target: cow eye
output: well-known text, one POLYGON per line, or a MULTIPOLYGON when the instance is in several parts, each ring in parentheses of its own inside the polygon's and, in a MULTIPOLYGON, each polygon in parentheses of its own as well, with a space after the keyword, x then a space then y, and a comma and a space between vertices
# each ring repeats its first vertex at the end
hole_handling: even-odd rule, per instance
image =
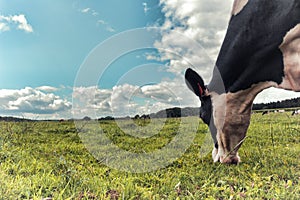
POLYGON ((208 118, 210 118, 207 113, 207 112, 202 109, 200 109, 200 117, 203 121, 204 123, 209 124, 210 119, 208 118))
POLYGON ((200 118, 204 121, 204 116, 201 112, 200 114, 200 118))
POLYGON ((204 119, 203 118, 205 117, 205 113, 207 113, 202 109, 200 109, 200 118, 204 119))

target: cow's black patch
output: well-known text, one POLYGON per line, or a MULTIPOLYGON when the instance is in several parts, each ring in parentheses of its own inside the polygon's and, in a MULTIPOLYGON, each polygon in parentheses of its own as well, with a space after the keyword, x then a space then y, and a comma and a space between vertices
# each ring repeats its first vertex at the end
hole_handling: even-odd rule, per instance
POLYGON ((214 146, 217 150, 218 148, 218 143, 216 141, 214 146))
MULTIPOLYGON (((225 39, 223 43, 217 60, 216 65, 222 77, 225 88, 225 92, 235 92, 249 88, 256 83, 267 81, 273 81, 279 84, 282 82, 284 75, 284 70, 283 57, 279 47, 288 31, 300 23, 300 0, 250 0, 241 12, 231 18, 225 39)), ((218 78, 214 76, 210 85, 216 84, 218 78)), ((224 91, 218 91, 219 94, 224 91)))

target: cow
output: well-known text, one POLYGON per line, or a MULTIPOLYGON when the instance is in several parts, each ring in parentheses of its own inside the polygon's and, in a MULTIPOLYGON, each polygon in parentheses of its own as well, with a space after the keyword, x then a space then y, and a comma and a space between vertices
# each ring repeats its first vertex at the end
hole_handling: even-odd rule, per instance
POLYGON ((300 110, 295 110, 292 112, 292 116, 300 114, 300 110))
POLYGON ((264 111, 263 110, 262 115, 266 115, 269 114, 269 111, 264 111))
POLYGON ((238 152, 239 149, 246 137, 246 133, 250 123, 252 105, 256 95, 265 89, 272 87, 295 91, 300 91, 300 0, 235 0, 232 11, 226 34, 217 58, 211 79, 208 85, 205 84, 202 78, 195 70, 188 68, 185 73, 185 78, 188 88, 194 92, 199 98, 201 102, 200 113, 200 117, 209 127, 214 143, 214 147, 212 153, 213 161, 229 164, 237 164, 241 161, 238 152))

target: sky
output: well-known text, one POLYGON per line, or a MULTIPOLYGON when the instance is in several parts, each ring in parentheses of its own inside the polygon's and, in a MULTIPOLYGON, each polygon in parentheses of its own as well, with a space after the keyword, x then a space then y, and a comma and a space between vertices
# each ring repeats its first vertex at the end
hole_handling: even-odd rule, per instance
MULTIPOLYGON (((0 0, 0 116, 12 116, 39 119, 79 118, 86 116, 98 117, 109 116, 132 116, 139 114, 156 112, 162 109, 177 106, 200 106, 200 102, 187 88, 184 82, 184 72, 187 67, 193 67, 203 76, 206 82, 210 80, 213 66, 226 31, 232 5, 232 1, 214 0, 132 0, 128 1, 120 0, 26 0, 0 0)), ((256 102, 267 102, 300 96, 300 94, 272 89, 257 96, 256 102)))

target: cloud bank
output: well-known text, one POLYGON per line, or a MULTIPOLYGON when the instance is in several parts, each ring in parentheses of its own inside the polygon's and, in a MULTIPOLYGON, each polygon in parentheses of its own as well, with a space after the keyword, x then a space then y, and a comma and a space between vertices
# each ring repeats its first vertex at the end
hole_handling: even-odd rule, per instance
POLYGON ((182 98, 185 96, 190 95, 190 91, 187 90, 185 85, 183 84, 178 85, 175 81, 173 82, 164 81, 160 83, 153 85, 138 86, 129 84, 117 85, 110 89, 101 89, 97 87, 82 87, 74 88, 73 93, 73 114, 75 118, 81 118, 85 116, 91 116, 94 118, 99 118, 105 116, 113 116, 118 117, 133 116, 137 115, 155 113, 163 109, 176 106, 180 107, 184 107, 188 105, 192 102, 195 106, 199 106, 199 102, 197 99, 194 101, 190 99, 182 98))
POLYGON ((165 30, 161 40, 156 43, 156 48, 167 49, 175 49, 181 57, 175 56, 172 54, 162 52, 162 59, 166 60, 170 60, 169 71, 176 74, 180 74, 184 70, 192 63, 199 73, 203 76, 207 82, 210 78, 212 69, 224 37, 230 16, 232 1, 210 0, 203 0, 199 1, 189 0, 159 0, 162 7, 162 12, 165 13, 165 21, 162 26, 163 30, 165 30), (184 38, 189 38, 189 42, 188 40, 184 38))
POLYGON ((33 32, 33 28, 32 27, 28 22, 24 14, 20 14, 18 15, 14 15, 6 16, 0 15, 0 32, 5 32, 11 30, 11 28, 15 28, 19 30, 21 30, 28 33, 32 33, 33 32))
POLYGON ((70 112, 72 106, 70 101, 55 94, 50 91, 59 90, 53 87, 45 86, 41 86, 43 87, 35 88, 27 87, 23 89, 18 90, 14 90, 0 89, 0 112, 5 114, 14 115, 25 114, 46 116, 49 115, 53 115, 65 112, 70 112))

